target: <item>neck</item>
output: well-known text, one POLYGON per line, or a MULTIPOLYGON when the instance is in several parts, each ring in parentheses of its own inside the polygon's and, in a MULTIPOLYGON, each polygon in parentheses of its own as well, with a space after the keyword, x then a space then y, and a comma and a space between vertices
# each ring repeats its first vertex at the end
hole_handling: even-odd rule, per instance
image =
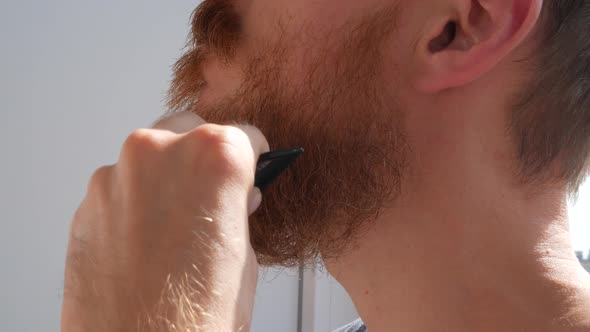
POLYGON ((480 216, 467 217, 461 222, 446 210, 432 210, 410 215, 404 213, 383 218, 375 228, 367 233, 355 254, 342 260, 336 268, 328 264, 330 270, 349 292, 369 331, 438 331, 442 325, 451 331, 568 331, 573 321, 590 329, 590 318, 586 309, 590 306, 590 281, 579 265, 570 247, 566 220, 560 219, 544 224, 538 219, 504 219, 499 216, 490 216, 486 221, 480 216), (524 237, 521 232, 528 232, 526 227, 506 233, 501 225, 508 222, 521 223, 531 222, 541 229, 533 230, 524 237))
MULTIPOLYGON (((566 209, 566 189, 561 185, 547 186, 535 193, 505 180, 501 158, 483 147, 465 146, 482 140, 465 140, 463 131, 456 138, 438 136, 436 151, 428 151, 429 167, 414 160, 411 173, 404 181, 401 194, 395 205, 384 211, 371 229, 367 231, 351 250, 335 261, 326 262, 328 269, 350 294, 369 331, 440 331, 442 327, 450 331, 590 331, 590 278, 577 261, 571 244, 566 209), (457 151, 473 150, 473 154, 454 153, 452 146, 457 151), (495 159, 476 162, 478 157, 495 159)), ((412 139, 422 139, 425 146, 432 145, 427 134, 421 133, 412 139)))

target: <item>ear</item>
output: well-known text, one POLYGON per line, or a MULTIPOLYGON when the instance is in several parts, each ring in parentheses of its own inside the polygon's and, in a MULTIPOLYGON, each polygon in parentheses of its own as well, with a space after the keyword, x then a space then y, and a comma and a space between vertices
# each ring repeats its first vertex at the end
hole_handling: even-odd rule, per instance
POLYGON ((419 89, 426 92, 435 92, 468 84, 482 76, 493 68, 525 39, 534 28, 540 16, 543 0, 448 0, 447 6, 431 15, 425 31, 417 45, 417 58, 419 71, 416 77, 416 84, 419 89))

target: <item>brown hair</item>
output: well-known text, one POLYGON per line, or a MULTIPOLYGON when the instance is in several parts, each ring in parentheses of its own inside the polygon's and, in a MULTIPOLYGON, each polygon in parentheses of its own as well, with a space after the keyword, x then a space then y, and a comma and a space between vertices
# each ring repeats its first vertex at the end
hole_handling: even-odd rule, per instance
POLYGON ((514 134, 520 166, 520 174, 527 180, 551 177, 567 182, 572 192, 576 191, 586 174, 587 162, 590 151, 590 0, 546 0, 543 10, 539 45, 536 52, 534 73, 525 94, 520 96, 512 116, 511 128, 514 134), (555 169, 558 174, 552 173, 555 169))

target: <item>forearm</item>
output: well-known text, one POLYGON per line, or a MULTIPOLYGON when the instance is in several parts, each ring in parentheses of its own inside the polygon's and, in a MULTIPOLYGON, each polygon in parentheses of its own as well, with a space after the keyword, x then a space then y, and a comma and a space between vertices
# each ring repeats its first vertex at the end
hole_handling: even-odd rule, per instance
MULTIPOLYGON (((66 283, 62 313, 62 332, 79 331, 90 332, 115 331, 168 332, 189 331, 193 332, 210 331, 249 331, 251 322, 257 275, 257 266, 253 266, 250 272, 243 271, 243 278, 228 278, 216 285, 198 279, 197 273, 189 274, 185 273, 181 279, 168 277, 160 284, 159 291, 136 288, 137 284, 120 278, 108 285, 118 285, 116 289, 103 289, 105 274, 94 273, 95 278, 92 282, 69 278, 66 283)), ((239 273, 230 273, 229 276, 239 276, 239 273)))
MULTIPOLYGON (((62 313, 62 332, 83 332, 115 331, 168 332, 189 331, 193 332, 210 331, 247 331, 250 324, 240 324, 247 329, 233 329, 232 326, 235 319, 230 318, 236 316, 228 306, 219 307, 212 304, 204 305, 203 297, 199 295, 199 299, 192 299, 196 294, 183 291, 166 292, 167 293, 160 303, 148 305, 141 305, 138 301, 130 302, 125 304, 102 300, 104 304, 96 305, 88 296, 83 304, 79 301, 65 300, 62 313), (113 305, 104 305, 109 302, 113 305)), ((178 288, 172 285, 169 290, 178 288)), ((121 301, 120 296, 116 301, 121 301)))

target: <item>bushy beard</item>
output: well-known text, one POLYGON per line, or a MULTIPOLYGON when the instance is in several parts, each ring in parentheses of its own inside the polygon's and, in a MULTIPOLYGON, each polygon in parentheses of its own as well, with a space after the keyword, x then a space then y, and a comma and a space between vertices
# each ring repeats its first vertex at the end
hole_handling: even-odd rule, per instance
POLYGON ((265 135, 273 149, 305 147, 305 154, 264 193, 263 204, 250 220, 250 238, 260 264, 290 266, 313 261, 320 255, 325 259, 337 258, 369 227, 383 209, 398 196, 405 162, 404 153, 406 149, 403 132, 403 117, 396 99, 384 92, 385 84, 381 77, 384 43, 393 33, 398 12, 395 8, 382 9, 333 30, 305 59, 295 59, 291 51, 297 38, 293 36, 282 36, 257 47, 258 53, 249 55, 243 69, 246 77, 238 92, 211 107, 198 108, 198 94, 206 84, 203 80, 201 69, 206 58, 213 56, 230 63, 242 38, 240 19, 228 0, 205 0, 194 14, 191 49, 175 65, 175 76, 170 92, 170 109, 194 111, 211 123, 246 123, 258 127, 265 135), (289 64, 304 63, 303 77, 295 80, 290 75, 289 64))

